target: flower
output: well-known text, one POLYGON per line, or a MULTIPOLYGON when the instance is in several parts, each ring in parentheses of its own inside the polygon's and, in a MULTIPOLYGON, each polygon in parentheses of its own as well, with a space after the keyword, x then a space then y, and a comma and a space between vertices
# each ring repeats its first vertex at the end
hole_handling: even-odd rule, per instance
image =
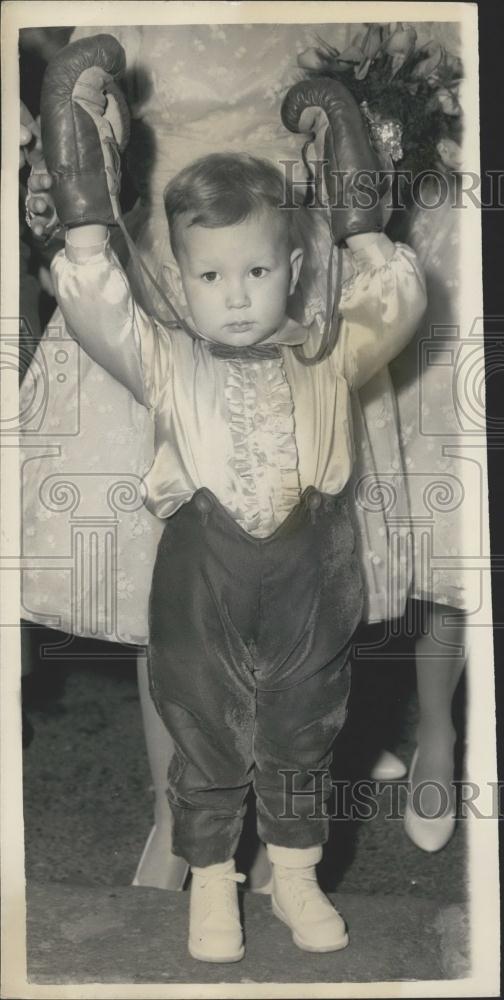
MULTIPOLYGON (((391 22, 387 24, 369 23, 353 37, 350 44, 341 52, 316 35, 316 44, 298 54, 298 63, 308 78, 321 75, 340 80, 356 100, 367 123, 371 141, 383 163, 399 162, 416 173, 439 166, 439 142, 446 136, 452 136, 455 142, 461 130, 462 111, 459 99, 459 86, 464 75, 461 58, 450 53, 437 41, 432 39, 422 46, 417 46, 417 34, 412 24, 405 22, 391 22)), ((453 170, 457 170, 458 162, 454 159, 453 170)))
POLYGON ((457 116, 462 112, 458 98, 458 81, 452 88, 442 87, 437 90, 435 96, 438 104, 443 112, 444 113, 450 116, 457 116))
POLYGON ((309 70, 318 70, 323 68, 326 64, 328 60, 326 54, 317 47, 309 47, 300 52, 297 57, 297 63, 301 68, 309 70))
POLYGON ((411 74, 413 79, 421 79, 428 83, 429 86, 436 86, 439 81, 439 76, 443 53, 442 45, 434 41, 430 41, 420 48, 418 52, 419 60, 417 64, 413 69, 411 74))
MULTIPOLYGON (((356 79, 364 79, 367 75, 371 64, 383 47, 383 33, 384 29, 378 24, 369 24, 366 32, 360 44, 362 55, 360 63, 355 69, 355 75, 356 79)), ((355 38, 354 44, 358 43, 358 37, 355 38)))
POLYGON ((418 50, 419 60, 413 69, 411 75, 413 79, 422 80, 434 89, 455 84, 462 78, 462 64, 460 59, 447 52, 438 42, 430 41, 418 50))
POLYGON ((417 36, 415 29, 410 25, 404 26, 402 22, 397 22, 392 28, 390 36, 385 46, 385 51, 392 59, 390 78, 392 79, 402 67, 412 53, 415 47, 417 36))
POLYGON ((380 25, 369 24, 363 37, 356 35, 349 46, 342 53, 324 41, 321 37, 317 36, 317 46, 309 48, 300 53, 297 60, 300 67, 311 70, 318 70, 328 67, 336 73, 343 73, 354 70, 354 74, 357 79, 364 79, 373 60, 382 46, 382 29, 380 25))

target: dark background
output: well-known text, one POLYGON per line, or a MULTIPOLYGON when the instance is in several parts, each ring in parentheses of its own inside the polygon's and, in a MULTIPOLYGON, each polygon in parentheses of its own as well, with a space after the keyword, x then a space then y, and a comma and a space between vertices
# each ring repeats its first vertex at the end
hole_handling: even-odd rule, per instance
MULTIPOLYGON (((498 762, 500 781, 504 779, 504 680, 502 668, 504 657, 504 565, 498 566, 498 562, 504 562, 504 363, 503 370, 496 372, 487 367, 486 391, 489 493, 492 556, 494 562, 493 585, 494 655, 497 710, 498 762)), ((480 86, 481 170, 504 169, 504 92, 503 69, 504 7, 502 3, 479 2, 480 86)), ((482 210, 484 308, 486 317, 485 332, 500 330, 504 343, 504 241, 503 211, 482 210)), ((500 841, 501 879, 504 874, 504 840, 501 821, 500 841)), ((488 196, 488 183, 483 181, 483 193, 488 196)), ((501 893, 501 927, 504 915, 501 893)), ((503 992, 504 981, 501 977, 501 996, 503 992)))

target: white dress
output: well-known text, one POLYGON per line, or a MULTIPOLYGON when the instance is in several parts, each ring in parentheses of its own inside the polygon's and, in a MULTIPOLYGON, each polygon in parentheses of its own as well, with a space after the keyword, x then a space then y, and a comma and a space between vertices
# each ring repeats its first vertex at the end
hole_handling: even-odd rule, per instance
MULTIPOLYGON (((27 567, 22 573, 22 616, 71 633, 142 645, 147 640, 147 604, 152 568, 162 525, 142 504, 139 485, 153 458, 153 431, 148 415, 128 391, 85 355, 68 335, 58 310, 41 342, 22 389, 22 553, 27 567)), ((285 132, 278 113, 283 95, 301 73, 296 64, 296 56, 320 37, 343 49, 355 33, 355 25, 207 25, 203 26, 99 28, 116 36, 126 50, 128 70, 126 85, 133 124, 129 167, 142 198, 128 223, 138 248, 161 282, 172 260, 161 195, 169 178, 194 158, 218 150, 247 151, 271 160, 300 159, 302 138, 285 132)), ((354 401, 357 502, 367 589, 367 620, 382 620, 401 613, 410 584, 411 564, 405 557, 404 540, 408 525, 407 500, 397 465, 398 443, 396 404, 387 368, 374 377, 354 401)), ((329 239, 325 220, 316 219, 316 232, 303 274, 303 296, 296 318, 323 321, 329 239)), ((432 25, 419 26, 419 37, 432 37, 432 25)), ((98 33, 92 29, 77 29, 74 38, 98 33)), ((352 263, 345 262, 345 278, 352 281, 352 263)), ((152 292, 151 300, 161 314, 164 308, 152 292)), ((130 271, 136 298, 143 299, 130 271)))
POLYGON ((462 445, 464 434, 464 398, 459 398, 462 376, 474 382, 484 367, 481 342, 469 345, 470 322, 465 324, 459 308, 460 268, 458 212, 447 201, 437 209, 417 209, 413 217, 408 238, 423 267, 427 285, 428 307, 416 335, 390 367, 397 396, 403 464, 409 503, 414 546, 412 597, 468 610, 472 599, 467 591, 467 577, 461 570, 460 559, 479 555, 476 540, 480 535, 479 510, 472 509, 474 539, 463 538, 464 514, 471 490, 479 494, 481 470, 472 447, 464 460, 462 445))

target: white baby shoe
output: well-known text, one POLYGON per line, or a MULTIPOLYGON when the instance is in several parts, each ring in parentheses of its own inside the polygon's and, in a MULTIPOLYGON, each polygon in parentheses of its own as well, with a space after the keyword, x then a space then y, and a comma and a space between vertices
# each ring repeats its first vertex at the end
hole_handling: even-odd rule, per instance
POLYGON ((237 884, 245 881, 245 875, 236 873, 234 858, 226 862, 205 867, 192 867, 189 932, 189 953, 196 960, 214 963, 230 963, 240 961, 245 953, 238 903, 237 884))
POLYGON ((273 913, 291 929, 294 943, 301 949, 314 952, 326 952, 340 950, 347 946, 349 941, 344 921, 318 886, 315 866, 322 858, 322 848, 318 846, 302 849, 281 847, 274 845, 267 845, 268 856, 273 866, 272 905, 273 913))

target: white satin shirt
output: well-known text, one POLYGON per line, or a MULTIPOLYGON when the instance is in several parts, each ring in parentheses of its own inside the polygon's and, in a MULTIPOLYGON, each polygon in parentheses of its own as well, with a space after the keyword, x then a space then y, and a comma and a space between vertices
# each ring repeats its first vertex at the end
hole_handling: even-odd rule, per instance
POLYGON ((308 329, 288 320, 267 342, 280 345, 279 357, 258 360, 224 359, 214 356, 208 343, 151 320, 134 300, 125 273, 107 243, 90 250, 77 249, 70 244, 53 259, 52 270, 56 296, 69 329, 87 353, 133 393, 136 400, 150 410, 155 430, 155 458, 144 480, 147 508, 161 519, 171 516, 203 486, 208 487, 247 532, 263 538, 275 530, 295 505, 304 489, 311 485, 328 494, 338 494, 350 479, 353 457, 350 393, 364 384, 402 350, 415 331, 426 306, 424 279, 413 250, 380 234, 370 246, 353 254, 354 274, 344 283, 340 307, 341 320, 337 345, 328 359, 310 368, 297 361, 292 346, 303 342, 307 355, 315 354, 321 333, 316 322, 308 329))

